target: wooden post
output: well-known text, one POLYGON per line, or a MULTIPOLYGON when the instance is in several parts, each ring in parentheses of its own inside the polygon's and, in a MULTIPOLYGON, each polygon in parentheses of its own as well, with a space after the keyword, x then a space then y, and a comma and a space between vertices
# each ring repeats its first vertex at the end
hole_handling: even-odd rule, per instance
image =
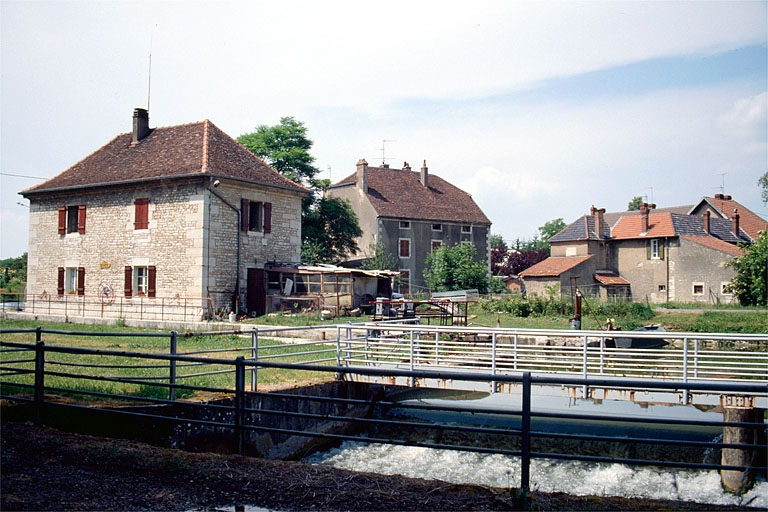
MULTIPOLYGON (((731 466, 745 466, 745 470, 721 470, 721 479, 724 489, 730 492, 739 492, 747 490, 751 487, 754 481, 754 475, 748 466, 752 466, 757 453, 755 448, 722 448, 721 464, 731 466)), ((760 409, 755 408, 753 398, 741 396, 722 396, 721 400, 724 410, 724 422, 755 423, 762 419, 757 417, 760 409)), ((749 426, 724 426, 723 431, 723 444, 758 444, 758 428, 749 426)))

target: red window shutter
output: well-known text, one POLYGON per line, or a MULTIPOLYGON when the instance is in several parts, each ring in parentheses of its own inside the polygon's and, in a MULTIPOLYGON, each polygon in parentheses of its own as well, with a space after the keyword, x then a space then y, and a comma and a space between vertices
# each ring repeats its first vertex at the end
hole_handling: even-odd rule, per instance
POLYGON ((57 293, 59 296, 63 296, 65 292, 65 267, 58 267, 58 278, 57 293))
POLYGON ((86 222, 86 205, 78 205, 78 224, 77 228, 79 234, 85 234, 86 222))
POLYGON ((268 202, 264 202, 264 234, 271 233, 271 225, 272 207, 272 203, 268 202))
POLYGON ((148 297, 152 298, 156 297, 156 266, 148 266, 148 284, 147 293, 148 297))
POLYGON ((77 296, 85 296, 85 267, 78 267, 77 276, 77 296))
POLYGON ((125 277, 124 294, 126 298, 132 297, 132 266, 125 266, 125 277))
POLYGON ((58 235, 66 235, 66 230, 67 210, 66 206, 58 206, 58 235))
POLYGON ((241 231, 249 231, 249 215, 250 201, 245 198, 241 198, 241 231))
POLYGON ((137 198, 134 203, 135 205, 135 216, 134 229, 138 230, 141 229, 148 229, 148 210, 149 198, 137 198))

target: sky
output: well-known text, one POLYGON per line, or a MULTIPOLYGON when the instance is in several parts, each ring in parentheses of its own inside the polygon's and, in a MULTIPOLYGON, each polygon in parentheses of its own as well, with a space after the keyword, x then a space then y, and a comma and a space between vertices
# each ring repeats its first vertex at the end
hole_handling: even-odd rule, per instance
POLYGON ((703 197, 723 192, 764 218, 768 216, 757 181, 768 169, 768 2, 576 1, 295 1, 0 1, 0 258, 17 257, 28 249, 28 203, 18 192, 60 173, 122 133, 131 132, 133 108, 149 108, 152 128, 209 120, 234 138, 290 115, 306 125, 320 177, 338 181, 354 172, 358 159, 399 168, 406 160, 416 170, 425 160, 430 171, 468 192, 493 223, 491 231, 508 241, 532 239, 546 222, 560 217, 568 224, 595 207, 622 212, 636 195, 661 207, 695 204, 703 197))

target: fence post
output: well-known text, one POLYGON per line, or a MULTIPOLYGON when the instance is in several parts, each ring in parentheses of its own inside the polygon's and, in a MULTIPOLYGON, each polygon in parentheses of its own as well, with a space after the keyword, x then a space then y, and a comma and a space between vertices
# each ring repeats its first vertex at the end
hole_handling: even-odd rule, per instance
POLYGON ((35 424, 38 426, 42 425, 42 409, 44 401, 45 351, 45 344, 41 340, 41 328, 38 326, 36 336, 37 339, 35 347, 35 381, 34 390, 35 412, 35 424))
MULTIPOLYGON (((688 338, 684 338, 683 355, 683 382, 688 383, 688 367, 689 357, 688 338)), ((689 405, 689 395, 690 391, 686 388, 683 395, 683 405, 689 405)))
MULTIPOLYGON (((583 378, 586 380, 588 377, 588 339, 586 335, 583 338, 583 378)), ((589 397, 589 391, 588 386, 586 383, 583 387, 583 398, 586 399, 589 397)))
MULTIPOLYGON (((497 334, 495 331, 492 335, 492 365, 491 372, 494 377, 497 371, 497 334)), ((491 392, 492 394, 497 392, 497 383, 494 379, 491 383, 491 392)))
POLYGON ((521 437, 521 490, 527 492, 530 487, 530 447, 531 409, 531 376, 530 372, 524 372, 522 376, 522 404, 521 427, 522 432, 521 437))
MULTIPOLYGON (((170 363, 169 386, 169 401, 175 401, 176 395, 176 391, 175 387, 176 383, 176 359, 171 359, 170 363)), ((170 340, 170 354, 175 356, 177 353, 177 335, 176 331, 171 331, 170 340)))
POLYGON ((237 448, 237 452, 240 456, 244 454, 243 424, 243 420, 245 400, 245 366, 243 356, 237 356, 235 363, 235 412, 234 425, 237 448))
MULTIPOLYGON (((409 349, 410 353, 409 357, 410 361, 410 370, 412 373, 415 369, 415 360, 414 337, 414 331, 410 329, 410 345, 409 349)), ((415 387, 415 379, 412 375, 410 378, 410 387, 415 387)))
MULTIPOLYGON (((251 356, 254 361, 258 361, 259 354, 258 351, 258 327, 252 331, 251 339, 252 347, 252 352, 251 356)), ((258 366, 254 365, 251 370, 251 391, 256 393, 258 382, 258 366)))

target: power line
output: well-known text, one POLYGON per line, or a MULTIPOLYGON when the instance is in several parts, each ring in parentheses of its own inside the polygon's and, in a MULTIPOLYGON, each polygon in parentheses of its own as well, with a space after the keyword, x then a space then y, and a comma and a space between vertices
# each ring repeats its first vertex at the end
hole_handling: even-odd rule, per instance
POLYGON ((7 176, 25 178, 43 180, 48 179, 48 178, 33 176, 16 174, 0 172, 0 175, 7 176))

